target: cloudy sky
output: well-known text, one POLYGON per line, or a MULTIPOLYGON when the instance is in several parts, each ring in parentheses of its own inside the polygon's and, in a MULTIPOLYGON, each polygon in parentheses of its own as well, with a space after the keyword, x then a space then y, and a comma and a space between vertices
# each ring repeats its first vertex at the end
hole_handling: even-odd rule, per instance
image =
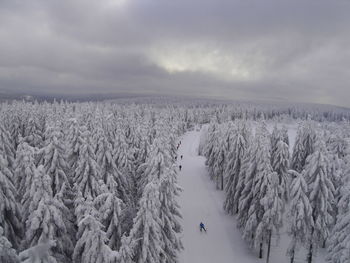
POLYGON ((323 103, 350 106, 350 0, 63 0, 0 0, 0 92, 46 93, 59 94, 116 93, 162 94, 250 100, 269 100, 323 103))

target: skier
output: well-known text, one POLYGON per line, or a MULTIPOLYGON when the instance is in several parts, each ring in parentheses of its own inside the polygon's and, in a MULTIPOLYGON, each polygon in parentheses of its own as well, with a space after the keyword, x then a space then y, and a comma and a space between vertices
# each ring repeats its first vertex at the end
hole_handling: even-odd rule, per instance
POLYGON ((177 160, 177 156, 175 156, 175 162, 177 160))
POLYGON ((203 223, 201 222, 199 226, 200 226, 200 229, 201 233, 203 229, 206 233, 206 229, 203 223))
POLYGON ((181 172, 182 166, 182 165, 179 165, 179 169, 181 172))
POLYGON ((183 159, 183 155, 181 155, 181 161, 183 159))

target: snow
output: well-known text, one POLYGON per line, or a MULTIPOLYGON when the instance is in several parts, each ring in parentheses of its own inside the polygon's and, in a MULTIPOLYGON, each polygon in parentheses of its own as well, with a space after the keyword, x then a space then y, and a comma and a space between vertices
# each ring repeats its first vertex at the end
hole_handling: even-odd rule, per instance
MULTIPOLYGON (((179 185, 184 189, 180 195, 179 200, 183 217, 182 222, 183 230, 182 239, 184 246, 184 250, 179 253, 180 263, 211 263, 215 262, 220 263, 253 263, 266 261, 266 247, 264 247, 264 255, 263 259, 259 259, 256 251, 252 251, 241 237, 241 233, 236 227, 236 218, 225 213, 223 206, 225 193, 216 189, 214 182, 210 180, 205 164, 205 158, 197 155, 200 135, 199 131, 190 131, 184 135, 181 141, 181 145, 178 152, 178 156, 183 155, 183 159, 178 158, 178 164, 182 166, 182 170, 178 172, 179 185), (200 222, 204 223, 208 233, 198 231, 200 222)), ((281 230, 281 240, 273 239, 271 249, 270 263, 290 262, 286 255, 290 239, 285 232, 287 222, 284 219, 284 226, 281 230)), ((302 249, 298 249, 294 263, 305 262, 306 256, 302 249)), ((313 261, 316 263, 324 263, 324 251, 320 251, 313 261)))

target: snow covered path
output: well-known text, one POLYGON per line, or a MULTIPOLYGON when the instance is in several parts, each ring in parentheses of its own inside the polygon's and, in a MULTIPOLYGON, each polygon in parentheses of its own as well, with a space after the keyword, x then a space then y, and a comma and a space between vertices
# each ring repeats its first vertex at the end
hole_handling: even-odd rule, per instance
POLYGON ((182 170, 178 175, 180 185, 184 190, 181 194, 179 201, 183 216, 183 220, 182 224, 184 229, 183 240, 185 250, 181 252, 180 259, 181 263, 247 263, 259 262, 258 258, 243 243, 239 232, 236 228, 234 218, 226 214, 222 208, 224 193, 215 189, 215 185, 209 178, 205 165, 205 158, 198 155, 199 136, 200 132, 193 131, 185 134, 178 152, 178 163, 182 165, 182 170), (199 224, 202 220, 207 229, 207 233, 201 233, 199 230, 199 224), (180 159, 180 155, 183 155, 183 160, 180 159))

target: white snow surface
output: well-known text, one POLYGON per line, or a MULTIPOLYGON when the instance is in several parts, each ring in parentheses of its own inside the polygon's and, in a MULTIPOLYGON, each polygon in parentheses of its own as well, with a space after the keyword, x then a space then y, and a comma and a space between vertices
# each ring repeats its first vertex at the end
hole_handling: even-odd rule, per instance
MULTIPOLYGON (((181 145, 178 151, 178 164, 182 166, 182 170, 178 174, 178 181, 183 190, 179 198, 179 202, 183 216, 182 223, 183 229, 182 240, 184 245, 184 249, 180 254, 180 263, 247 263, 266 262, 266 247, 263 258, 259 260, 257 252, 249 248, 241 237, 241 233, 236 227, 236 219, 224 211, 223 204, 225 193, 216 189, 214 182, 210 180, 205 164, 205 158, 198 155, 198 148, 200 135, 200 131, 191 131, 182 136, 181 145), (200 232, 199 227, 200 222, 204 223, 208 233, 200 232), (179 159, 182 154, 184 159, 179 159)), ((272 240, 271 250, 270 263, 275 263, 290 262, 286 255, 286 251, 289 244, 289 237, 285 234, 285 226, 281 231, 281 240, 272 240)), ((297 252, 295 263, 306 262, 306 254, 302 249, 297 252)), ((318 256, 314 258, 313 262, 318 263, 325 263, 323 251, 319 251, 318 256)))

